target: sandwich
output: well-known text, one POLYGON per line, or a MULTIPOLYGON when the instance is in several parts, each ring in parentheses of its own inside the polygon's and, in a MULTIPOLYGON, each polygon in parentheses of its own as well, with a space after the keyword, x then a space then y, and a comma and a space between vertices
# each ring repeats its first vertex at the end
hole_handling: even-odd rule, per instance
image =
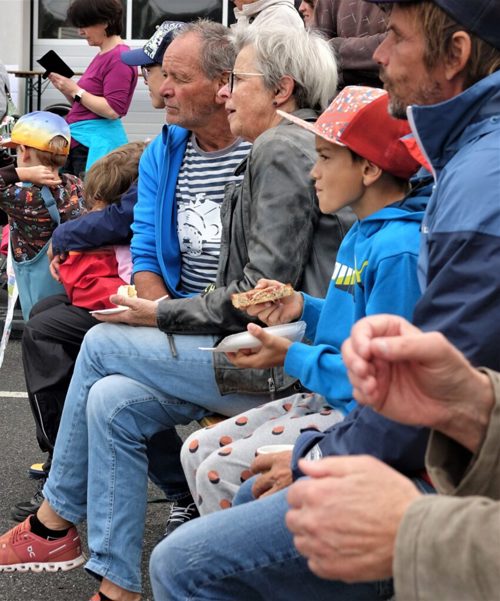
POLYGON ((232 294, 231 297, 231 301, 234 307, 238 309, 242 309, 254 305, 266 302, 274 302, 285 297, 290 296, 295 292, 291 284, 275 284, 264 288, 253 289, 245 292, 232 294))

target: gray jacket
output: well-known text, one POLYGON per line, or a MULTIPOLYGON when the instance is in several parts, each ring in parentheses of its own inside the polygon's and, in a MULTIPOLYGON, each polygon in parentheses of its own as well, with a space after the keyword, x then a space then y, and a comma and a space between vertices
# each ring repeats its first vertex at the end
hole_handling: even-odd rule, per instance
MULTIPOLYGON (((239 168, 245 172, 243 183, 228 185, 221 210, 222 234, 218 273, 214 288, 210 292, 188 299, 175 299, 160 303, 157 322, 160 329, 168 333, 225 335, 245 330, 251 318, 231 305, 230 294, 252 289, 260 278, 269 278, 292 284, 298 290, 307 282, 307 292, 318 295, 325 292, 335 262, 336 250, 354 218, 348 213, 344 217, 330 216, 321 219, 309 173, 315 160, 314 138, 309 132, 287 121, 282 121, 279 125, 265 132, 256 140, 248 157, 239 168), (328 241, 328 246, 320 250, 313 244, 315 232, 319 228, 323 242, 328 241)), ((265 370, 242 370, 231 365, 223 354, 214 354, 214 368, 221 393, 274 391, 288 388, 293 382, 281 369, 265 370)), ((313 121, 318 117, 313 110, 303 109, 296 112, 299 117, 313 121)))

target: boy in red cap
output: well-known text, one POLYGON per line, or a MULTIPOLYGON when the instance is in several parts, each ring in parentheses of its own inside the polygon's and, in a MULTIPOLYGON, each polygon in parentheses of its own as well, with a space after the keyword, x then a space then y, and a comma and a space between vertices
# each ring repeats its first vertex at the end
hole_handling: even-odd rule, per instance
MULTIPOLYGON (((417 276, 420 225, 431 187, 409 191, 408 179, 419 167, 401 139, 409 133, 408 123, 389 117, 387 92, 369 87, 350 86, 343 89, 314 125, 282 112, 281 116, 315 133, 318 158, 312 172, 321 211, 328 214, 349 206, 359 219, 342 241, 326 299, 314 299, 300 292, 274 303, 262 303, 248 309, 248 313, 271 325, 302 319, 308 323, 306 337, 315 342, 313 346, 270 335, 256 325, 250 324, 248 329, 263 342, 260 350, 251 354, 244 350, 230 356, 237 366, 265 368, 284 364, 285 370, 315 394, 300 394, 268 404, 211 428, 194 433, 184 444, 181 458, 186 476, 195 500, 201 498, 200 513, 205 514, 230 505, 244 474, 262 472, 267 472, 256 484, 256 496, 278 488, 274 480, 279 478, 281 487, 291 481, 290 453, 280 453, 277 471, 268 473, 274 462, 271 455, 261 456, 252 463, 256 449, 264 445, 296 443, 295 461, 313 447, 317 436, 343 419, 353 407, 352 391, 340 353, 340 348, 354 322, 367 315, 379 313, 393 313, 410 317, 420 294, 417 276), (306 428, 313 429, 313 434, 298 436, 306 428)), ((359 428, 358 421, 352 441, 348 436, 342 452, 369 452, 382 455, 383 444, 359 428), (363 446, 368 439, 373 446, 363 446)), ((415 459, 419 469, 423 468, 423 451, 426 435, 411 428, 393 448, 396 454, 421 439, 415 459)), ((258 286, 273 284, 265 279, 258 286)))

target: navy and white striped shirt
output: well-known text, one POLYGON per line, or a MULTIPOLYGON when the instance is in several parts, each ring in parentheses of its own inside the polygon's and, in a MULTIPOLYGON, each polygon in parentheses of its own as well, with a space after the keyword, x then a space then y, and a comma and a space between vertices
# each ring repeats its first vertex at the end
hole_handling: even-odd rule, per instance
POLYGON ((234 175, 235 169, 247 155, 252 145, 239 139, 228 148, 213 152, 204 152, 198 145, 193 134, 187 145, 176 186, 177 218, 177 229, 182 259, 181 281, 184 291, 197 293, 201 292, 210 284, 215 282, 219 258, 221 235, 220 209, 224 196, 224 188, 227 183, 242 180, 243 175, 238 176, 234 175))

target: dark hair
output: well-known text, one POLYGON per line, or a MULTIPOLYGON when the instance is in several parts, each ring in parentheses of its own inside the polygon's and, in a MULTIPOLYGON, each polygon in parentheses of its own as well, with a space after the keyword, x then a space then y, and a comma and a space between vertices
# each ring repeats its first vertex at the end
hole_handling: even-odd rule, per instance
POLYGON ((114 35, 121 35, 123 27, 122 16, 123 18, 123 6, 121 0, 74 0, 69 7, 67 13, 67 17, 74 27, 82 28, 99 24, 107 23, 106 34, 108 37, 114 35))
MULTIPOLYGON (((392 174, 387 171, 381 170, 383 171, 382 176, 387 179, 391 180, 399 187, 408 189, 408 179, 403 178, 392 174)), ((347 147, 346 148, 350 154, 353 163, 357 163, 361 162, 366 159, 359 154, 347 147)))
POLYGON ((363 157, 348 147, 345 148, 349 151, 352 161, 355 162, 360 162, 364 160, 364 157, 363 157))

